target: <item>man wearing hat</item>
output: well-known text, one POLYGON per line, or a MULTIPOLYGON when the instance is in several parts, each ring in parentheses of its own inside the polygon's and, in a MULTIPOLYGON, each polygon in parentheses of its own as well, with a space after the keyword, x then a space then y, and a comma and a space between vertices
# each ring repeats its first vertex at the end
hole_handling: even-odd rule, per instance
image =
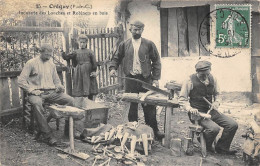
POLYGON ((62 105, 74 105, 74 99, 70 96, 64 93, 64 88, 61 84, 61 82, 57 73, 55 64, 50 60, 53 50, 53 46, 47 43, 42 43, 40 50, 40 55, 34 58, 29 60, 25 65, 18 79, 18 85, 24 90, 28 93, 29 102, 33 105, 34 109, 33 108, 33 113, 36 121, 39 128, 39 133, 43 133, 43 137, 46 142, 50 145, 54 145, 58 142, 54 137, 51 129, 47 122, 47 121, 43 114, 44 109, 42 105, 44 100, 49 102, 56 103, 62 105))
POLYGON ((200 125, 204 127, 204 132, 206 141, 206 145, 207 151, 213 152, 212 144, 219 132, 221 127, 225 128, 224 129, 222 134, 216 145, 215 149, 217 153, 224 154, 235 155, 236 151, 230 149, 230 145, 236 132, 238 125, 233 119, 217 111, 220 104, 218 96, 219 94, 219 89, 216 78, 214 78, 210 72, 211 70, 211 63, 207 61, 200 61, 195 65, 196 73, 191 75, 183 84, 180 94, 179 101, 180 105, 184 107, 188 112, 189 116, 194 113, 196 116, 199 112, 206 113, 211 109, 212 109, 209 114, 211 115, 211 119, 202 119, 199 121, 200 125), (208 103, 202 98, 205 97, 212 104, 211 108, 208 103))
MULTIPOLYGON (((159 87, 158 81, 161 76, 161 66, 160 57, 156 47, 154 43, 147 39, 141 37, 144 28, 144 24, 140 21, 134 21, 131 25, 130 31, 133 37, 119 44, 117 51, 114 55, 111 61, 110 66, 110 75, 112 76, 116 74, 116 71, 119 65, 122 63, 123 70, 126 77, 135 78, 153 85, 159 87)), ((153 128, 154 133, 156 138, 160 139, 164 137, 164 134, 160 133, 157 125, 156 114, 156 106, 152 105, 142 105, 146 124, 153 128)), ((141 87, 140 83, 125 79, 125 93, 132 93, 147 92, 147 90, 141 87)), ((134 121, 138 121, 138 103, 131 103, 128 116, 128 120, 131 122, 134 121)))

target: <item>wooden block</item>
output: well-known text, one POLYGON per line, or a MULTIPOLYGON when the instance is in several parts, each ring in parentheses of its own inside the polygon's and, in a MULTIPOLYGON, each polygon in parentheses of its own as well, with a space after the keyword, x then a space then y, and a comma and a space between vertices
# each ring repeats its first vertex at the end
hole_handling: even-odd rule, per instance
POLYGON ((189 129, 192 131, 198 132, 202 132, 203 131, 203 127, 198 125, 193 125, 193 124, 189 126, 189 129))
POLYGON ((57 111, 61 113, 63 115, 61 116, 67 117, 71 116, 76 119, 82 119, 84 116, 85 110, 70 106, 62 106, 52 105, 48 107, 52 110, 50 111, 57 111))
POLYGON ((170 143, 171 155, 173 156, 180 157, 181 155, 182 146, 182 142, 181 139, 177 138, 172 138, 170 143))
POLYGON ((181 84, 174 82, 168 82, 167 84, 166 82, 165 88, 169 89, 170 90, 175 90, 180 91, 181 89, 181 84))

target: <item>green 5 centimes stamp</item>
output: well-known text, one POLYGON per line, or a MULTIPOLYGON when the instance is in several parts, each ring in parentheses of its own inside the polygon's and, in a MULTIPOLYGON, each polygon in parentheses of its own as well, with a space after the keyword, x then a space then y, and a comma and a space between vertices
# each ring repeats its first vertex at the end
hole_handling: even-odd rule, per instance
POLYGON ((225 5, 216 5, 216 48, 221 48, 225 47, 230 48, 249 48, 250 46, 250 39, 251 15, 251 6, 249 5, 233 5, 227 4, 225 5))

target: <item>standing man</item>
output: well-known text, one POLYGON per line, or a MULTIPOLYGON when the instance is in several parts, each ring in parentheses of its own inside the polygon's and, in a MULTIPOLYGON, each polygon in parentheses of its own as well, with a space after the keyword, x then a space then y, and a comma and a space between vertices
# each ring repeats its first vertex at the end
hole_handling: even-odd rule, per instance
POLYGON ((53 47, 49 44, 42 44, 40 50, 40 55, 28 61, 25 65, 18 79, 18 83, 20 87, 28 93, 29 97, 29 101, 34 107, 33 112, 36 121, 40 131, 43 135, 44 140, 50 145, 54 145, 58 142, 53 136, 52 131, 45 118, 43 114, 44 109, 42 105, 44 100, 50 103, 55 103, 63 105, 73 105, 74 99, 70 96, 64 93, 64 88, 61 84, 61 82, 57 73, 55 64, 50 60, 50 58, 53 52, 53 47))
MULTIPOLYGON (((112 76, 116 74, 116 70, 122 62, 124 75, 127 77, 138 79, 147 83, 155 85, 157 87, 159 87, 159 81, 161 74, 161 66, 160 57, 155 44, 151 41, 141 37, 144 28, 144 24, 140 21, 134 21, 131 25, 130 31, 133 37, 121 43, 120 44, 116 53, 113 57, 111 62, 110 69, 110 75, 112 76)), ((154 130, 155 138, 160 139, 164 138, 164 134, 160 133, 157 125, 156 114, 156 106, 152 105, 146 105, 142 104, 146 124, 150 126, 154 130)), ((125 93, 132 93, 147 92, 147 90, 143 88, 140 83, 125 79, 125 93)), ((129 112, 128 117, 129 122, 138 121, 138 103, 131 103, 129 112)))
POLYGON ((181 89, 179 101, 180 105, 184 107, 188 111, 189 117, 191 113, 192 114, 198 115, 199 112, 206 113, 211 109, 210 114, 212 119, 201 119, 199 122, 201 126, 205 128, 204 132, 206 141, 206 146, 207 150, 213 152, 212 144, 219 132, 221 127, 225 128, 224 129, 222 134, 216 145, 215 149, 217 153, 224 154, 235 155, 236 151, 230 149, 230 145, 236 132, 238 125, 233 119, 217 111, 220 104, 218 97, 219 93, 219 89, 216 78, 215 78, 210 74, 211 68, 211 63, 207 61, 200 61, 195 65, 196 73, 191 75, 183 84, 181 89), (205 97, 212 105, 212 109, 209 105, 206 101, 202 98, 205 97))

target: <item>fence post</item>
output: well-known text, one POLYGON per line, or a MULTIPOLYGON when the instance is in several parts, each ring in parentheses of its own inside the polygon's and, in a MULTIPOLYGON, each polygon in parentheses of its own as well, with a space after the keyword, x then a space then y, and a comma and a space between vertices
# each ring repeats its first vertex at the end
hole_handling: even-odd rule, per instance
MULTIPOLYGON (((120 23, 117 29, 116 27, 117 32, 119 35, 119 36, 116 42, 116 47, 118 47, 120 43, 124 40, 125 35, 124 34, 123 25, 121 24, 120 23)), ((118 82, 120 86, 119 89, 120 90, 122 90, 125 85, 124 86, 124 81, 120 78, 118 78, 118 82)), ((122 65, 119 66, 118 74, 121 76, 123 76, 123 72, 122 65)))
MULTIPOLYGON (((67 60, 67 64, 68 68, 66 72, 66 90, 68 95, 72 95, 72 84, 71 75, 70 64, 70 60, 67 60)), ((63 33, 65 40, 65 52, 68 53, 69 53, 69 28, 67 22, 64 22, 64 29, 63 33)))

